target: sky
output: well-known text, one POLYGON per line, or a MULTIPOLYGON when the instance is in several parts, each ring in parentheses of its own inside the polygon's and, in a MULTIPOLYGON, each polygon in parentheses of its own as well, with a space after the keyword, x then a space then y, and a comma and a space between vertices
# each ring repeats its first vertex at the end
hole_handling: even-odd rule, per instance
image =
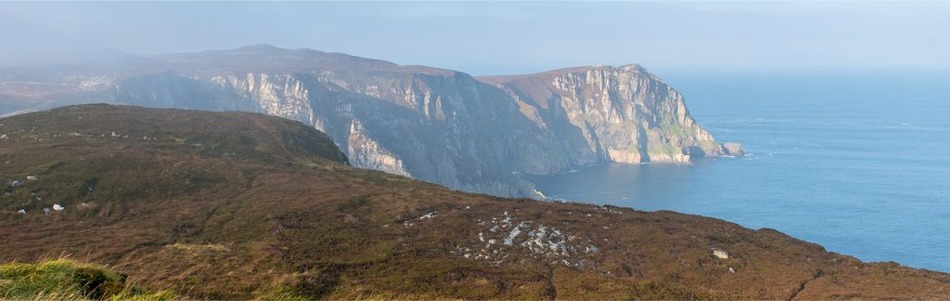
POLYGON ((54 3, 0 2, 0 64, 9 65, 79 56, 108 49, 143 54, 155 54, 228 49, 264 43, 286 48, 309 48, 393 61, 400 64, 436 66, 481 75, 529 73, 571 66, 638 63, 655 72, 738 72, 860 70, 950 70, 950 2, 468 2, 58 2, 54 3))

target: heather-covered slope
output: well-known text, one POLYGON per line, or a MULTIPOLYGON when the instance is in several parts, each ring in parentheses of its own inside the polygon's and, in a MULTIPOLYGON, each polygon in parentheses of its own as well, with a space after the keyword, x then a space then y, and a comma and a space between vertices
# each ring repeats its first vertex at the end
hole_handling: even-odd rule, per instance
POLYGON ((455 189, 505 196, 539 196, 519 174, 550 174, 607 162, 650 162, 683 163, 700 156, 741 155, 741 147, 729 153, 690 117, 680 94, 640 67, 584 67, 525 76, 478 79, 462 72, 419 66, 405 66, 383 61, 306 49, 282 49, 262 44, 231 50, 142 57, 127 54, 110 56, 108 60, 80 65, 10 68, 0 70, 0 113, 78 103, 103 102, 139 105, 149 107, 260 112, 299 121, 327 133, 358 167, 369 168, 437 183, 455 189))
POLYGON ((179 295, 218 299, 238 299, 272 296, 341 299, 368 297, 433 298, 692 299, 820 299, 843 298, 880 299, 945 299, 950 293, 950 275, 905 267, 892 263, 864 263, 768 229, 752 230, 719 220, 670 212, 647 213, 625 208, 506 199, 456 192, 435 185, 385 173, 352 168, 327 137, 305 125, 273 117, 243 113, 216 113, 94 105, 70 107, 0 119, 0 159, 4 191, 0 199, 0 261, 36 261, 49 255, 62 255, 108 265, 129 276, 127 281, 150 290, 168 289, 179 295))

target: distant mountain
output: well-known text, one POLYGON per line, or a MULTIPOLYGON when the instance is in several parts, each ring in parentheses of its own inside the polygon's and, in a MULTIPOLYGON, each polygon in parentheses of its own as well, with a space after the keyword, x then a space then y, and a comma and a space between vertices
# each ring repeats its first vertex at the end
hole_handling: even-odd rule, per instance
MULTIPOLYGON (((600 299, 724 299, 815 300, 838 299, 945 299, 950 293, 950 274, 906 268, 895 263, 864 263, 769 229, 752 230, 719 220, 670 212, 643 212, 619 207, 501 198, 457 192, 409 178, 347 166, 347 159, 328 137, 305 124, 276 117, 247 113, 221 113, 85 104, 0 119, 0 242, 0 262, 33 262, 57 255, 107 265, 128 277, 95 269, 75 270, 77 283, 123 282, 168 295, 206 299, 600 299), (113 276, 95 281, 102 272, 113 276)), ((29 295, 33 287, 12 287, 41 271, 62 278, 69 270, 39 271, 27 264, 0 265, 0 298, 48 299, 29 295)))
POLYGON ((85 65, 30 66, 0 69, 0 114, 81 103, 98 102, 140 105, 150 107, 259 112, 300 121, 327 133, 348 156, 353 165, 434 182, 455 189, 505 196, 538 196, 532 185, 519 174, 550 174, 608 162, 638 163, 643 162, 684 163, 696 158, 741 155, 744 151, 736 144, 721 145, 691 118, 680 94, 638 65, 616 67, 581 67, 529 75, 475 78, 462 72, 419 66, 405 66, 383 61, 306 49, 282 49, 265 44, 229 50, 153 56, 116 55, 85 65))

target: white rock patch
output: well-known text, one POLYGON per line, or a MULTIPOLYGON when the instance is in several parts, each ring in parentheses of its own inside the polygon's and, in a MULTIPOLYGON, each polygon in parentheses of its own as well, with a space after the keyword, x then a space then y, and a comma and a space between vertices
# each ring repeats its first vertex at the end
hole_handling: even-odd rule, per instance
POLYGON ((431 219, 437 216, 438 214, 438 212, 436 211, 432 211, 434 212, 431 212, 418 218, 420 220, 431 219))
POLYGON ((509 246, 513 245, 513 242, 516 237, 521 234, 521 229, 520 229, 524 224, 526 222, 522 222, 522 223, 515 227, 510 233, 507 238, 505 238, 504 244, 509 246))
POLYGON ((712 249, 712 255, 720 259, 727 259, 729 258, 729 254, 726 251, 718 249, 712 249))
MULTIPOLYGON (((417 218, 415 219, 418 220, 423 220, 432 219, 438 216, 438 212, 437 211, 433 211, 417 218)), ((410 227, 414 225, 415 225, 411 220, 407 220, 402 223, 405 227, 410 227)))
POLYGON ((599 252, 598 248, 592 244, 589 238, 585 238, 565 232, 560 229, 529 220, 518 221, 518 218, 506 211, 499 217, 493 218, 489 221, 479 221, 478 226, 485 230, 478 233, 476 242, 473 237, 471 242, 477 245, 474 251, 467 248, 457 247, 457 253, 463 257, 474 260, 485 260, 497 265, 503 262, 512 255, 528 256, 554 264, 562 264, 566 266, 577 268, 584 268, 589 266, 589 256, 599 252))

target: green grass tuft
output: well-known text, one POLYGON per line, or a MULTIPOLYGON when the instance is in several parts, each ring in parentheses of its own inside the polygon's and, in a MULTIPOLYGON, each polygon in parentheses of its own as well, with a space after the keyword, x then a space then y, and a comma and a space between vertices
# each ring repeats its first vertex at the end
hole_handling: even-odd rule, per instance
POLYGON ((104 266, 79 262, 67 259, 55 259, 41 262, 36 264, 15 262, 0 265, 0 299, 29 300, 134 300, 173 300, 176 296, 168 291, 152 292, 144 292, 126 285, 126 276, 112 271, 104 266))

